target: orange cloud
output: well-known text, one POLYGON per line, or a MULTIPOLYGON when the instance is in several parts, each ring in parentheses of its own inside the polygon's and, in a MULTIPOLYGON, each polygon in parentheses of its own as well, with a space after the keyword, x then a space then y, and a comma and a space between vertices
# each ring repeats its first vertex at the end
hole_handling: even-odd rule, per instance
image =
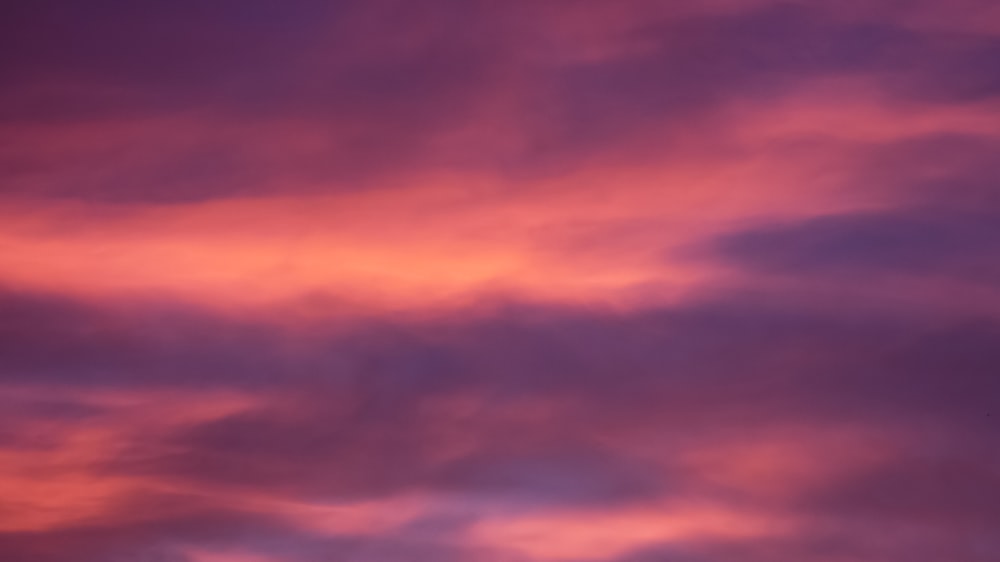
POLYGON ((77 404, 98 409, 99 413, 71 422, 61 419, 26 419, 18 421, 18 435, 24 446, 0 449, 0 492, 4 497, 4 509, 0 510, 0 529, 7 531, 43 531, 114 515, 119 506, 136 493, 170 490, 170 484, 131 475, 108 474, 99 467, 116 458, 123 450, 184 426, 218 418, 249 408, 255 401, 234 393, 179 392, 61 391, 53 389, 3 388, 1 398, 9 403, 29 403, 33 400, 53 400, 61 395, 77 404))
POLYGON ((665 169, 593 169, 553 184, 512 186, 471 176, 429 178, 407 188, 326 196, 249 198, 161 207, 117 207, 75 204, 38 208, 29 203, 5 205, 0 233, 0 278, 14 285, 75 294, 108 295, 162 293, 209 304, 259 304, 292 299, 309 294, 327 294, 350 301, 401 308, 474 299, 478 295, 509 293, 532 299, 566 302, 617 302, 645 289, 662 301, 701 279, 706 272, 666 259, 668 251, 747 217, 813 213, 853 204, 826 185, 801 190, 802 170, 778 168, 766 155, 711 168, 711 159, 695 155, 696 161, 665 169))
POLYGON ((648 508, 594 513, 557 513, 490 520, 477 525, 470 534, 474 543, 514 550, 535 560, 608 559, 644 548, 689 540, 744 539, 780 536, 794 528, 789 522, 766 515, 743 512, 727 505, 667 505, 659 509, 648 508))

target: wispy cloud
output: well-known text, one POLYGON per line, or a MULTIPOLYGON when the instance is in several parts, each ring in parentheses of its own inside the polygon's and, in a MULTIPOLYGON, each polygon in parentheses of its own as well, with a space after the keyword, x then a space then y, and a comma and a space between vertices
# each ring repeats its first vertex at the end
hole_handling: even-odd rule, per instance
POLYGON ((924 561, 995 561, 1000 463, 996 450, 1000 360, 999 223, 1000 14, 989 1, 511 1, 155 2, 142 8, 112 0, 81 4, 56 0, 9 8, 0 29, 0 149, 0 557, 15 562, 381 562, 924 561))

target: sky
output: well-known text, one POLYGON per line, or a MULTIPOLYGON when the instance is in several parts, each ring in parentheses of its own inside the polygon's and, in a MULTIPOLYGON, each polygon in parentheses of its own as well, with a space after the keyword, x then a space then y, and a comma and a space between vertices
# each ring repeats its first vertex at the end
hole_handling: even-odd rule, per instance
POLYGON ((0 7, 0 561, 23 562, 994 562, 1000 559, 1000 54, 1000 2, 985 0, 15 0, 0 7))

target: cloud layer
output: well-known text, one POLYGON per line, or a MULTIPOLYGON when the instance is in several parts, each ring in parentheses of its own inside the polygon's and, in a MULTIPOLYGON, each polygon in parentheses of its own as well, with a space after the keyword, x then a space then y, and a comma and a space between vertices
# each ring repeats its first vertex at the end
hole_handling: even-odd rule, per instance
POLYGON ((0 221, 0 559, 13 562, 705 562, 992 561, 1000 557, 1000 452, 1000 267, 1000 163, 1000 14, 991 1, 770 1, 371 1, 80 3, 51 0, 4 7, 0 39, 0 221))

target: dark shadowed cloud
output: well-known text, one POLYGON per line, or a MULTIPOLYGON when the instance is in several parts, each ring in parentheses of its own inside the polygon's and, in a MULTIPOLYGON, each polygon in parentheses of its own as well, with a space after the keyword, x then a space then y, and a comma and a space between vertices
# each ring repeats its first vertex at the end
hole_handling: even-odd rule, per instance
POLYGON ((72 2, 15 3, 4 20, 6 60, 0 110, 12 146, 4 150, 6 192, 16 195, 127 202, 193 201, 249 194, 339 191, 378 186, 415 171, 459 170, 516 177, 572 174, 595 158, 659 160, 718 122, 719 111, 735 101, 772 99, 818 77, 869 76, 898 103, 960 103, 996 99, 999 78, 994 61, 1000 42, 990 35, 909 28, 897 20, 832 18, 824 5, 758 2, 734 12, 659 9, 643 20, 641 2, 627 2, 614 16, 623 21, 602 32, 602 11, 586 5, 436 1, 413 6, 398 2, 215 3, 153 2, 140 8, 117 0, 79 5, 72 2))

